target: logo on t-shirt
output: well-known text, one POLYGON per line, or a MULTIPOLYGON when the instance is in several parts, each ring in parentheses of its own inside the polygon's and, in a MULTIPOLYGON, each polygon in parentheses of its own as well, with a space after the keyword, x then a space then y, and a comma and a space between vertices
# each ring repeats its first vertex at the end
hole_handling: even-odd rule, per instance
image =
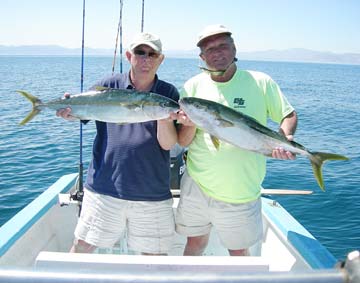
POLYGON ((234 108, 245 108, 245 100, 242 98, 234 98, 233 104, 234 102, 234 108))

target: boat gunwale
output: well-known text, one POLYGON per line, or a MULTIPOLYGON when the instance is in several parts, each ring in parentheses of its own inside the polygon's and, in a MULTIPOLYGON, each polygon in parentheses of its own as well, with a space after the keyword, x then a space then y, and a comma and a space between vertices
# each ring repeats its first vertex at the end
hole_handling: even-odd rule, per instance
POLYGON ((11 248, 13 244, 27 232, 32 226, 35 223, 51 209, 54 205, 58 203, 58 194, 68 192, 75 183, 78 175, 77 173, 64 175, 36 198, 21 210, 13 217, 0 227, 0 258, 11 248))
POLYGON ((333 269, 337 262, 337 259, 302 225, 284 208, 276 201, 269 198, 267 202, 263 197, 262 207, 264 215, 273 222, 273 227, 276 228, 293 248, 312 269, 333 269))

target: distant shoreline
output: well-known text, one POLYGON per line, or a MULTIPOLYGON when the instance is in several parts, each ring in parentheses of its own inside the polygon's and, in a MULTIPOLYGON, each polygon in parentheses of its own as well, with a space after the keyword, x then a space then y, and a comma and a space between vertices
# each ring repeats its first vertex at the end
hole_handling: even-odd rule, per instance
MULTIPOLYGON (((284 62, 315 63, 337 64, 356 65, 360 65, 360 53, 337 53, 321 51, 317 51, 299 48, 291 48, 293 49, 279 50, 272 50, 248 52, 238 52, 237 55, 240 60, 284 62)), ((55 45, 35 45, 13 46, 0 45, 0 56, 51 56, 76 57, 81 55, 81 48, 67 48, 55 45)), ((165 50, 164 53, 168 58, 181 58, 194 59, 198 58, 198 49, 193 49, 191 50, 165 50)), ((113 57, 114 51, 110 49, 100 49, 85 47, 85 56, 113 57)))
MULTIPOLYGON (((341 65, 354 66, 360 66, 360 63, 335 62, 305 61, 300 61, 281 59, 245 59, 238 56, 240 62, 245 61, 262 62, 283 63, 306 64, 341 65)), ((56 54, 33 54, 29 55, 21 54, 0 54, 0 58, 8 57, 17 58, 27 58, 31 57, 36 58, 52 58, 50 57, 57 58, 61 57, 68 58, 79 58, 82 56, 77 54, 72 55, 56 54)), ((199 58, 194 57, 170 56, 166 55, 166 58, 170 59, 183 60, 195 60, 199 58)), ((103 55, 85 54, 85 57, 92 58, 113 58, 113 55, 103 55)), ((126 60, 125 56, 123 59, 126 60)))

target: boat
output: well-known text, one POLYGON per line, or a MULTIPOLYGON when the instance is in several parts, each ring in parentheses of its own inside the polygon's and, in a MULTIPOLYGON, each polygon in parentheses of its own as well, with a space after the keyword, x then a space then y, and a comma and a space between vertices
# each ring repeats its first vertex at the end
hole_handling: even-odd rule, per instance
MULTIPOLYGON (((250 256, 242 257, 230 257, 227 250, 222 247, 215 231, 211 232, 208 246, 202 256, 182 256, 186 240, 183 236, 176 234, 172 250, 168 256, 147 256, 131 254, 127 249, 126 238, 119 241, 110 249, 97 248, 92 254, 69 253, 73 240, 73 233, 78 219, 81 203, 82 166, 81 158, 79 173, 71 173, 63 176, 9 220, 0 229, 0 283, 19 282, 115 282, 180 282, 184 283, 191 282, 326 282, 347 282, 351 283, 360 282, 360 251, 352 251, 344 262, 340 262, 277 201, 268 196, 274 194, 309 194, 309 191, 262 190, 263 239, 250 248, 250 256)), ((183 149, 177 147, 171 157, 171 186, 174 198, 174 214, 178 203, 180 178, 185 168, 183 161, 183 149)), ((121 38, 121 28, 122 1, 120 1, 120 16, 112 71, 114 72, 118 34, 121 38)), ((142 4, 142 29, 143 31, 144 0, 142 4)), ((84 31, 85 0, 83 7, 83 33, 84 31)), ((122 61, 119 68, 122 72, 122 61)), ((82 51, 82 67, 84 53, 82 51)))
MULTIPOLYGON (((251 247, 249 257, 229 257, 226 249, 221 246, 215 232, 211 233, 209 244, 203 256, 181 256, 185 245, 185 237, 177 235, 171 253, 167 256, 146 256, 129 254, 126 248, 126 239, 120 241, 111 249, 97 249, 93 254, 81 254, 69 253, 73 240, 73 234, 79 214, 79 203, 70 197, 76 188, 79 173, 71 173, 63 176, 14 216, 0 228, 0 283, 5 282, 200 282, 271 282, 304 282, 339 282, 360 282, 360 258, 359 251, 350 252, 345 263, 338 263, 334 256, 275 200, 262 196, 262 211, 264 235, 262 241, 251 247)), ((178 202, 177 193, 174 189, 174 211, 178 202)))

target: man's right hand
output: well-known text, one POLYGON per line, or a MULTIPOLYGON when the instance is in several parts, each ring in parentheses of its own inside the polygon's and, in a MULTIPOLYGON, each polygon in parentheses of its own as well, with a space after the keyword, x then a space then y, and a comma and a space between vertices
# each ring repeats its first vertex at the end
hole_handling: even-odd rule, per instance
POLYGON ((186 114, 183 110, 179 110, 177 114, 177 122, 180 124, 185 125, 183 126, 195 127, 195 125, 186 114))

